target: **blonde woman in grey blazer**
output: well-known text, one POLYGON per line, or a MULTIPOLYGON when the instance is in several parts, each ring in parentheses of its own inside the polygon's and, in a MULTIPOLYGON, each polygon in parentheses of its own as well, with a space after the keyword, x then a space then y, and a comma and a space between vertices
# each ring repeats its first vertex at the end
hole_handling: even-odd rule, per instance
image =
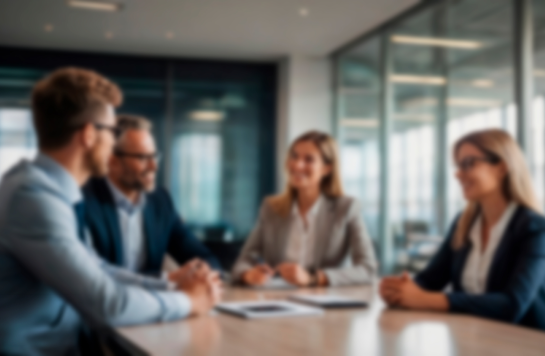
POLYGON ((372 244, 360 216, 360 210, 355 200, 343 195, 339 169, 339 161, 335 142, 328 134, 312 131, 301 136, 291 145, 286 162, 288 177, 287 189, 283 194, 267 198, 262 205, 257 223, 246 243, 233 269, 233 276, 236 281, 249 285, 264 285, 276 272, 289 283, 299 286, 336 286, 361 284, 371 282, 377 271, 377 264, 372 244))

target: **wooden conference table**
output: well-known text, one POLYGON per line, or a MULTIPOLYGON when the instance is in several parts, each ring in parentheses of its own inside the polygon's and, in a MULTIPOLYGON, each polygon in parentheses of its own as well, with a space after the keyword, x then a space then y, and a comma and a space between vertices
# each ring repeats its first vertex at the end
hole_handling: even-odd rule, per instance
MULTIPOLYGON (((358 297, 370 301, 370 307, 365 309, 327 310, 323 316, 249 320, 215 312, 208 316, 170 323, 115 329, 121 337, 151 355, 212 355, 233 356, 256 355, 260 356, 323 355, 359 355, 372 356, 377 355, 424 356, 487 355, 495 356, 508 355, 545 355, 545 332, 510 325, 469 316, 397 310, 388 309, 377 295, 376 286, 328 289, 310 289, 297 291, 297 293, 333 293, 358 297)), ((260 291, 238 288, 228 288, 225 294, 224 301, 271 299, 282 299, 295 291, 260 291)))

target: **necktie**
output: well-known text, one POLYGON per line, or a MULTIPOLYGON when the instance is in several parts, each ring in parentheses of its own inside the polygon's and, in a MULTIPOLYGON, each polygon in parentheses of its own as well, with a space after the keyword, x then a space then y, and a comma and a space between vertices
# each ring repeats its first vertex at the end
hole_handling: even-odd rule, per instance
POLYGON ((77 225, 78 237, 79 237, 81 241, 85 243, 85 236, 84 232, 85 224, 85 207, 83 202, 79 202, 75 204, 74 205, 74 210, 76 215, 77 221, 77 225))

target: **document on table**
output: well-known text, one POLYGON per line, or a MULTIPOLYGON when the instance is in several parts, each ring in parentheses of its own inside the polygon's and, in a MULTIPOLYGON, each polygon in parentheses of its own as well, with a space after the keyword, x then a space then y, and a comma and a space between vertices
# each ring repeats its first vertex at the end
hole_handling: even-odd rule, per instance
POLYGON ((340 295, 334 295, 326 294, 322 295, 306 294, 296 294, 289 296, 289 299, 307 304, 324 308, 360 308, 367 307, 368 303, 362 300, 354 298, 344 296, 340 295))
POLYGON ((264 285, 250 287, 253 289, 297 289, 298 287, 289 283, 286 281, 281 277, 277 276, 277 277, 270 278, 264 285))
POLYGON ((316 308, 288 301, 280 300, 266 300, 264 301, 229 302, 217 304, 216 308, 220 311, 247 319, 271 318, 280 317, 303 316, 316 316, 323 315, 323 310, 316 308))

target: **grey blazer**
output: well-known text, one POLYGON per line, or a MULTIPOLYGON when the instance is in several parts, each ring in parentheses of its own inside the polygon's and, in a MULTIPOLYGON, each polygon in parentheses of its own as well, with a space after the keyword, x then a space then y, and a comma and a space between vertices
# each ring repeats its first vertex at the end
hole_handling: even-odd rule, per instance
MULTIPOLYGON (((377 271, 377 263, 372 244, 361 219, 359 206, 354 199, 346 196, 338 198, 324 198, 323 203, 318 210, 315 247, 315 263, 313 267, 325 271, 331 286, 351 285, 371 282, 377 271)), ((286 251, 289 233, 293 219, 292 215, 282 216, 273 211, 265 201, 261 208, 259 218, 240 255, 232 271, 234 280, 239 281, 243 273, 254 265, 253 257, 256 253, 272 266, 276 266, 286 260, 286 251)))

